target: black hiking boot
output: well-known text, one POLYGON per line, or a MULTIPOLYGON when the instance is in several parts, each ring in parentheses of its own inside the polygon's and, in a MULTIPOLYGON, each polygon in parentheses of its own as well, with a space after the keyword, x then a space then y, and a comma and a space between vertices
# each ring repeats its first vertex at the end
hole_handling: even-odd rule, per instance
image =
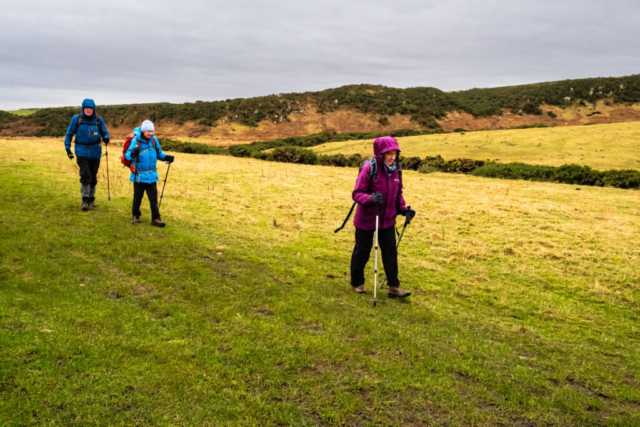
POLYGON ((85 202, 83 202, 81 208, 84 211, 88 211, 89 209, 89 203, 85 202))
POLYGON ((160 219, 158 218, 151 221, 151 225, 159 227, 165 227, 166 224, 160 219))
POLYGON ((97 204, 96 206, 95 202, 90 202, 89 205, 90 208, 97 208, 97 204))
POLYGON ((132 224, 136 224, 141 222, 141 220, 139 216, 133 216, 131 222, 132 224))
POLYGON ((389 287, 388 290, 388 297, 391 298, 403 298, 407 297, 411 295, 411 291, 405 291, 405 290, 398 286, 399 287, 389 287))
POLYGON ((366 291, 364 285, 362 285, 355 287, 354 285, 353 290, 357 293, 362 294, 366 294, 366 291))

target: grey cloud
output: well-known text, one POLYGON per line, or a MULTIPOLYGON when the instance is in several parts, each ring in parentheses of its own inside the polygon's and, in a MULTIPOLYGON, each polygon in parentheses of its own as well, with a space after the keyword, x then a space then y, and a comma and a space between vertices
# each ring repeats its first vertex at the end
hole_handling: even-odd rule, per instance
POLYGON ((282 92, 317 90, 348 84, 369 83, 400 87, 433 86, 446 90, 507 85, 572 78, 638 73, 637 23, 640 17, 640 4, 625 0, 615 2, 558 0, 554 1, 410 1, 325 0, 313 2, 239 0, 234 2, 187 1, 126 1, 94 2, 29 0, 3 5, 0 28, 0 109, 80 104, 82 98, 92 96, 101 104, 165 101, 180 102, 256 96, 282 92))

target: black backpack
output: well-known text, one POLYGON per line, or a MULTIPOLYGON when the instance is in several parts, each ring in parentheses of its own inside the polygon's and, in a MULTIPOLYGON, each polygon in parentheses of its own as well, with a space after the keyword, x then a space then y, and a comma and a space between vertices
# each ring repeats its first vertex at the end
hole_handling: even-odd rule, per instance
MULTIPOLYGON (((362 162, 359 168, 358 176, 366 164, 369 163, 370 165, 369 184, 368 191, 370 191, 374 180, 377 175, 377 162, 375 158, 371 158, 362 162)), ((343 229, 351 216, 356 205, 356 202, 354 202, 348 214, 343 223, 339 228, 333 232, 336 233, 343 229)), ((402 183, 402 170, 398 168, 399 178, 402 183)))

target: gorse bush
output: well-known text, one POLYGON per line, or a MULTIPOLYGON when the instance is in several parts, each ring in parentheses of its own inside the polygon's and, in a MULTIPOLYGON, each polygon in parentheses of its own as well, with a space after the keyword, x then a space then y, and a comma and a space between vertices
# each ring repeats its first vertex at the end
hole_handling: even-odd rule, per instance
POLYGON ((318 165, 328 166, 349 167, 355 167, 360 165, 363 160, 360 154, 354 154, 348 157, 342 154, 336 154, 334 155, 319 155, 317 161, 318 165))
POLYGON ((227 149, 223 147, 213 147, 206 144, 198 143, 184 142, 176 140, 161 138, 159 140, 163 151, 170 151, 195 154, 205 154, 228 155, 229 153, 227 149))
POLYGON ((442 172, 453 173, 462 173, 467 174, 479 167, 483 166, 489 160, 475 160, 463 158, 449 160, 445 160, 439 155, 437 156, 427 156, 422 162, 420 166, 426 165, 436 169, 442 172))
POLYGON ((400 166, 401 164, 402 169, 407 170, 418 170, 422 163, 422 159, 419 157, 405 157, 401 156, 399 160, 400 166))
POLYGON ((0 130, 2 130, 4 126, 9 123, 17 121, 20 119, 20 116, 0 110, 0 130))
POLYGON ((559 167, 532 165, 521 163, 510 163, 504 164, 492 162, 474 170, 471 174, 477 176, 505 179, 515 179, 563 183, 575 185, 598 186, 607 186, 625 189, 640 188, 640 172, 633 170, 617 170, 599 171, 586 166, 574 165, 564 165, 559 167))
POLYGON ((286 146, 282 147, 277 147, 268 155, 267 160, 279 162, 291 163, 306 164, 313 165, 317 163, 317 153, 311 150, 293 146, 286 146))
POLYGON ((610 170, 603 173, 602 181, 606 187, 607 186, 614 187, 624 189, 629 189, 640 188, 640 172, 635 170, 625 169, 623 170, 610 170))

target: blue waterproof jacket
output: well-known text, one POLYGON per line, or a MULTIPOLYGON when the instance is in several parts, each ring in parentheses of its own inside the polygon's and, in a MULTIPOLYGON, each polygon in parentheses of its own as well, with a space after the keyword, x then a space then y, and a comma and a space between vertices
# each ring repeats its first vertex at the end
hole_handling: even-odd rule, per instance
POLYGON ((160 144, 155 135, 148 141, 142 135, 139 127, 133 130, 134 136, 126 153, 124 158, 134 162, 136 173, 131 173, 130 180, 132 182, 153 183, 158 181, 158 177, 156 164, 158 159, 164 162, 166 155, 162 150, 160 144), (140 152, 137 161, 131 156, 132 151, 138 146, 140 146, 140 152))
POLYGON ((101 118, 96 122, 96 110, 94 101, 90 99, 86 99, 82 102, 81 113, 73 117, 66 133, 65 144, 65 149, 70 149, 73 137, 75 134, 75 156, 93 159, 99 159, 102 157, 101 138, 110 138, 104 120, 101 118), (84 108, 92 108, 94 112, 91 116, 84 115, 84 108), (82 123, 78 126, 79 116, 82 116, 82 123))

